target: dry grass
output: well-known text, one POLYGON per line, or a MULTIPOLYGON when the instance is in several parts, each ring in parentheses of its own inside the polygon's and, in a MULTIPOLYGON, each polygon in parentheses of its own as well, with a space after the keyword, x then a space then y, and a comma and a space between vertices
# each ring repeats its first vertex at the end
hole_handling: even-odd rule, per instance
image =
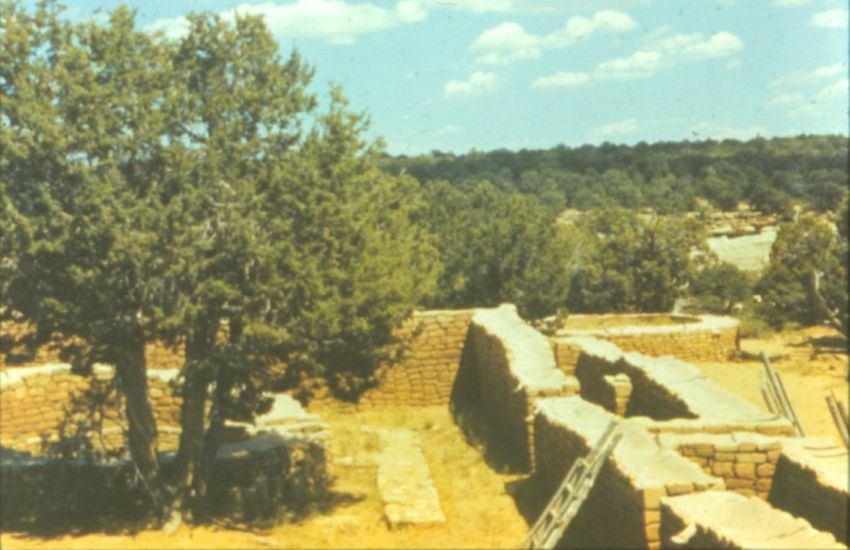
POLYGON ((313 516, 297 524, 282 525, 260 532, 250 532, 210 527, 182 528, 171 537, 156 531, 146 531, 133 536, 90 535, 40 539, 17 534, 0 534, 0 546, 7 548, 37 547, 42 548, 225 548, 229 547, 356 548, 481 548, 517 547, 528 528, 506 487, 523 476, 496 473, 486 465, 479 450, 467 444, 446 407, 399 407, 352 413, 313 409, 329 422, 332 431, 330 472, 337 479, 334 488, 337 503, 329 514, 313 516), (390 530, 384 521, 381 502, 376 485, 376 456, 380 449, 380 442, 373 428, 405 428, 418 432, 422 441, 422 447, 448 523, 439 526, 390 530))

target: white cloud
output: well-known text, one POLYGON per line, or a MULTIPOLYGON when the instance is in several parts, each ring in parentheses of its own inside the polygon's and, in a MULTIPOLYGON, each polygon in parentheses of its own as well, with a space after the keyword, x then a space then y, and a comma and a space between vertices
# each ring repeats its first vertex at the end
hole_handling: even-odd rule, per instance
POLYGON ((562 49, 587 39, 595 34, 602 33, 622 34, 636 27, 635 22, 628 14, 613 10, 600 10, 591 17, 578 16, 570 17, 563 26, 545 35, 539 35, 526 31, 523 26, 515 22, 506 22, 485 31, 474 40, 469 49, 477 56, 475 61, 485 64, 507 64, 518 60, 539 58, 544 50, 562 49))
POLYGON ((181 17, 159 19, 146 27, 146 31, 154 33, 161 32, 168 38, 173 39, 177 39, 183 36, 188 32, 189 28, 188 22, 185 17, 179 16, 181 17))
POLYGON ((850 16, 847 9, 843 8, 838 8, 819 12, 812 15, 809 21, 810 25, 818 28, 837 29, 844 29, 848 28, 848 19, 850 16))
POLYGON ((471 46, 471 51, 479 53, 478 62, 488 64, 507 64, 516 60, 540 58, 541 52, 541 45, 539 37, 527 32, 522 26, 514 22, 505 22, 484 32, 475 39, 471 46))
POLYGON ((444 89, 444 97, 448 99, 472 97, 492 93, 498 90, 502 84, 502 80, 497 74, 477 71, 471 74, 467 80, 463 81, 450 81, 445 84, 444 89))
POLYGON ((653 75, 661 69, 663 65, 663 54, 655 51, 640 51, 623 58, 619 58, 599 63, 593 73, 596 78, 608 80, 630 80, 649 77, 653 75))
POLYGON ((826 116, 841 116, 846 117, 848 109, 848 90, 850 87, 850 79, 844 77, 824 87, 803 104, 788 112, 788 116, 795 118, 822 118, 826 116))
POLYGON ((810 71, 798 71, 776 79, 769 83, 769 86, 774 88, 795 87, 816 85, 842 74, 847 74, 847 65, 843 63, 835 63, 835 64, 818 67, 810 71))
POLYGON ((777 95, 768 101, 765 106, 769 108, 782 107, 803 102, 806 98, 802 93, 796 92, 794 93, 789 93, 777 95))
POLYGON ((609 137, 627 135, 635 132, 638 128, 637 120, 633 118, 627 119, 602 125, 591 129, 591 134, 598 137, 609 137))
POLYGON ((605 61, 598 64, 594 72, 596 78, 608 80, 630 80, 650 77, 664 68, 687 62, 731 56, 744 48, 744 42, 734 34, 724 31, 718 32, 706 38, 700 33, 667 35, 669 28, 663 27, 654 32, 651 39, 639 50, 628 56, 605 61))
MULTIPOLYGON (((418 0, 400 0, 391 8, 385 8, 371 3, 349 3, 344 0, 296 0, 290 3, 277 3, 272 1, 256 4, 243 3, 232 9, 219 13, 225 19, 233 19, 237 13, 243 15, 249 14, 263 16, 267 24, 272 32, 282 34, 288 38, 295 37, 318 38, 334 44, 352 44, 358 35, 383 31, 402 25, 421 22, 427 18, 427 12, 418 0)), ((161 19, 148 26, 149 31, 162 31, 171 37, 179 37, 187 31, 188 27, 185 18, 180 17, 171 19, 161 19)))
POLYGON ((532 88, 537 89, 562 88, 574 88, 588 85, 592 79, 589 74, 581 72, 558 72, 551 75, 539 77, 532 82, 532 88))
POLYGON ((781 7, 790 7, 801 6, 809 4, 813 0, 773 0, 774 5, 781 7))
POLYGON ((447 8, 452 8, 463 11, 468 11, 474 13, 501 12, 511 11, 515 7, 513 0, 428 0, 427 4, 432 7, 447 8))

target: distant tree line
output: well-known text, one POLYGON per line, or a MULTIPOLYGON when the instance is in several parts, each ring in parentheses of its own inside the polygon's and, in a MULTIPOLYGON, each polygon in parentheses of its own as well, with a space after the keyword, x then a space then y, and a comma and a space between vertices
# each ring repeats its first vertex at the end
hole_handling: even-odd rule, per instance
POLYGON ((436 151, 418 156, 382 157, 382 168, 393 174, 404 172, 415 177, 424 184, 435 181, 446 181, 459 188, 468 189, 485 180, 500 190, 537 196, 546 208, 558 213, 565 208, 588 209, 610 207, 651 208, 660 213, 680 213, 697 209, 697 198, 705 199, 718 209, 731 211, 742 200, 764 213, 785 214, 795 202, 818 212, 835 211, 848 187, 848 140, 846 136, 801 136, 785 138, 686 142, 639 143, 633 146, 609 144, 569 147, 562 145, 544 150, 473 152, 458 155, 436 151))

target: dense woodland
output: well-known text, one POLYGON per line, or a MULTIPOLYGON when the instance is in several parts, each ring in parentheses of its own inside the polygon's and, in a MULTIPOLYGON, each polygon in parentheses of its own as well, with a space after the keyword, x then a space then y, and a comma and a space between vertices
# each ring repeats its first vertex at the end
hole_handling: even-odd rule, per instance
POLYGON ((733 210, 741 200, 766 213, 786 213, 792 204, 799 203, 817 211, 835 210, 848 188, 848 140, 846 136, 800 136, 786 138, 714 141, 643 143, 632 146, 605 143, 599 146, 587 145, 573 148, 561 145, 547 150, 472 152, 460 155, 439 152, 413 157, 385 157, 381 164, 391 173, 408 173, 424 183, 445 180, 457 187, 468 189, 483 181, 488 181, 499 189, 537 196, 545 206, 556 213, 565 208, 587 209, 610 207, 638 208, 647 207, 664 214, 697 210, 699 197, 708 200, 716 209, 733 210))
POLYGON ((208 13, 190 16, 188 33, 177 41, 138 30, 131 10, 119 8, 104 22, 69 23, 55 4, 46 1, 31 11, 9 4, 0 18, 0 317, 30 324, 35 329, 25 343, 32 348, 51 342, 82 376, 98 361, 116 365, 115 385, 127 406, 129 452, 150 491, 151 513, 161 521, 182 512, 203 519, 207 479, 227 419, 247 420, 268 406, 263 391, 298 385, 304 378, 323 378, 340 397, 353 399, 374 381, 373 370, 387 356, 393 328, 418 307, 483 307, 513 301, 528 320, 572 312, 670 311, 678 297, 689 296, 706 310, 728 312, 739 302, 750 302, 754 283, 763 300, 751 312, 766 323, 847 323, 847 138, 814 136, 785 139, 590 147, 391 159, 365 137, 365 117, 349 109, 341 89, 328 90, 324 110, 311 83, 312 69, 295 51, 284 56, 261 19, 247 15, 228 22, 208 13), (826 215, 784 219, 770 268, 758 282, 694 249, 705 251, 705 232, 699 220, 675 215, 696 208, 700 197, 726 209, 744 200, 767 212, 788 214, 789 204, 800 203, 826 215), (155 340, 185 344, 186 362, 181 374, 181 436, 174 478, 160 476, 156 428, 146 390, 145 343, 155 340), (565 207, 587 210, 575 224, 555 223, 565 207), (648 207, 665 216, 641 216, 636 209, 648 207), (282 379, 271 377, 281 363, 287 365, 282 379))

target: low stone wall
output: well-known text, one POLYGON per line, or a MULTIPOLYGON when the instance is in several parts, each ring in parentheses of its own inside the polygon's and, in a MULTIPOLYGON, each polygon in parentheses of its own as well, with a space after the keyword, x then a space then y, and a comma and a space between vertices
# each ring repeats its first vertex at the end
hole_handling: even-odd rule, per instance
POLYGON ((695 317, 682 316, 693 321, 676 324, 662 325, 640 325, 641 319, 647 315, 632 315, 572 315, 569 320, 579 326, 582 318, 586 318, 590 324, 599 319, 622 319, 624 323, 634 322, 634 324, 600 329, 590 329, 572 328, 558 330, 555 340, 556 354, 569 353, 568 351, 561 352, 559 343, 562 338, 579 337, 592 337, 612 342, 624 351, 633 351, 652 356, 669 355, 690 361, 721 361, 740 350, 738 334, 739 321, 733 318, 707 315, 695 317))
POLYGON ((635 422, 621 419, 600 407, 576 397, 544 399, 539 402, 535 419, 535 436, 536 458, 534 481, 541 501, 547 501, 562 482, 567 472, 575 460, 586 455, 601 435, 610 421, 616 421, 624 436, 602 469, 585 502, 560 543, 572 548, 660 548, 660 505, 662 497, 723 488, 723 480, 705 473, 696 465, 660 444, 635 422))
POLYGON ((782 447, 781 438, 769 437, 747 432, 736 432, 731 434, 716 435, 706 434, 661 434, 657 439, 661 444, 676 450, 684 457, 700 466, 705 472, 723 479, 727 489, 743 496, 757 496, 763 500, 767 500, 776 466, 782 447))
POLYGON ((403 348, 403 355, 399 361, 382 365, 376 372, 379 382, 377 387, 366 392, 357 404, 365 406, 408 405, 420 406, 429 405, 447 405, 450 400, 469 326, 474 310, 444 310, 416 312, 396 331, 403 348))
POLYGON ((537 401, 544 397, 573 395, 578 393, 578 382, 557 369, 551 347, 545 337, 521 319, 513 305, 504 305, 494 309, 477 311, 472 320, 466 345, 465 367, 473 380, 475 400, 481 416, 494 428, 505 447, 510 449, 519 469, 528 469, 534 462, 533 411, 537 401))
POLYGON ((833 536, 815 529, 806 521, 776 509, 759 499, 745 497, 732 493, 714 491, 664 498, 661 505, 662 547, 669 548, 730 549, 757 548, 817 549, 836 548, 847 548, 837 542, 833 536))
MULTIPOLYGON (((45 345, 36 350, 32 355, 26 354, 20 345, 15 348, 16 352, 8 354, 0 353, 0 368, 23 368, 48 364, 64 363, 59 356, 58 351, 49 345, 45 345)), ((145 345, 146 364, 149 369, 159 369, 166 370, 183 368, 184 360, 184 350, 182 344, 174 348, 166 346, 163 342, 152 342, 145 345)), ((11 338, 17 340, 26 335, 32 330, 27 324, 5 321, 0 324, 0 338, 11 338)))
POLYGON ((614 344, 596 339, 581 337, 561 340, 561 359, 567 361, 566 349, 574 364, 559 364, 561 371, 575 372, 581 386, 581 397, 606 407, 614 413, 610 398, 610 389, 604 377, 625 373, 633 384, 625 413, 653 433, 710 433, 717 434, 748 431, 771 435, 793 436, 794 430, 790 422, 779 416, 761 411, 757 407, 709 381, 696 366, 668 357, 650 357, 634 352, 624 353, 614 344))
MULTIPOLYGON (((327 492, 329 480, 326 469, 326 448, 327 426, 317 417, 308 413, 290 396, 276 395, 270 411, 256 419, 254 424, 228 423, 234 434, 241 431, 242 440, 222 445, 219 449, 208 489, 212 514, 240 521, 274 517, 281 507, 297 512, 304 511, 307 505, 327 492)), ((127 459, 100 461, 41 457, 4 448, 0 454, 0 490, 4 503, 14 502, 15 506, 0 506, 0 525, 5 528, 26 528, 36 525, 49 525, 55 528, 65 523, 77 526, 121 514, 121 519, 136 519, 144 512, 147 496, 137 480, 134 465, 127 459)), ((174 452, 159 454, 163 476, 167 479, 174 468, 174 452)))
MULTIPOLYGON (((83 396, 102 395, 101 391, 113 378, 113 367, 97 365, 91 378, 72 374, 69 364, 51 364, 33 367, 0 370, 0 446, 39 453, 44 443, 54 442, 65 424, 69 429, 85 418, 91 401, 83 396)), ((149 375, 149 389, 151 402, 161 435, 162 448, 175 447, 178 438, 176 432, 168 429, 179 426, 181 401, 169 384, 178 374, 178 370, 150 370, 149 375)), ((103 400, 103 406, 94 411, 89 420, 101 421, 109 447, 122 447, 123 407, 119 406, 116 391, 103 400)))
POLYGON ((820 438, 798 438, 783 441, 782 452, 778 460, 768 501, 773 505, 805 519, 817 528, 831 533, 844 544, 848 544, 848 472, 848 449, 836 447, 831 440, 820 438))

